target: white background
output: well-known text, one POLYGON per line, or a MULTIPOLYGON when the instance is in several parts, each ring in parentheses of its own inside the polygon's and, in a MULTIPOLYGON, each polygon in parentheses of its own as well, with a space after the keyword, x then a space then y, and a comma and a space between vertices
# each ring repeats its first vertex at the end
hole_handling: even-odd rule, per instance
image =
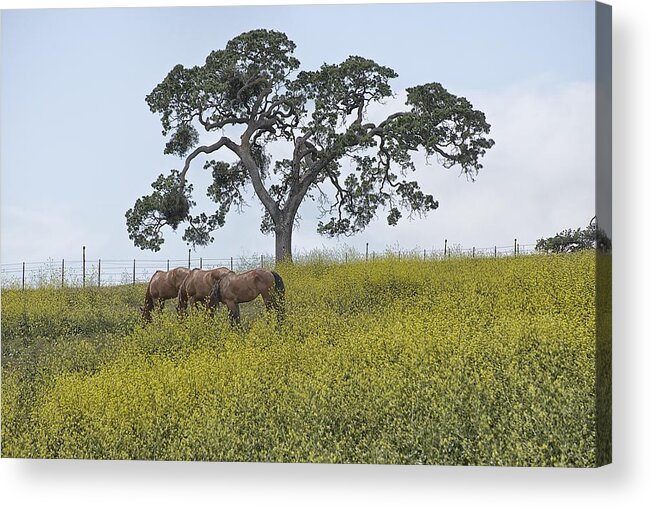
MULTIPOLYGON (((650 177, 648 163, 649 129, 648 130, 651 50, 648 0, 609 0, 613 7, 613 139, 614 341, 613 345, 614 399, 614 464, 593 470, 475 468, 286 464, 53 461, 0 459, 0 497, 5 505, 171 505, 175 504, 332 505, 390 505, 435 504, 491 506, 584 505, 651 505, 650 385, 651 335, 648 323, 649 244, 648 233, 650 177)), ((0 0, 0 7, 50 6, 211 5, 221 3, 197 0, 114 2, 104 0, 68 1, 26 1, 0 0)))

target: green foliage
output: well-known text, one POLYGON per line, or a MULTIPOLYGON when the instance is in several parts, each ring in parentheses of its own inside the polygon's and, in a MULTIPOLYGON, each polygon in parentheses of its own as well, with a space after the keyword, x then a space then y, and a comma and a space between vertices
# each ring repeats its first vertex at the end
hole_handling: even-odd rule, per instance
POLYGON ((159 219, 170 214, 156 194, 164 194, 166 189, 157 190, 150 196, 139 199, 127 215, 130 238, 141 248, 157 250, 163 241, 161 230, 166 224, 175 228, 183 221, 189 225, 183 237, 188 243, 204 245, 211 241, 211 232, 222 226, 232 205, 241 210, 244 187, 250 183, 264 207, 261 231, 277 233, 277 253, 286 251, 279 235, 291 230, 299 218, 298 210, 305 197, 319 200, 322 216, 316 230, 329 236, 350 235, 364 230, 381 209, 386 211, 387 224, 396 225, 406 211, 408 216, 422 216, 438 207, 438 201, 421 190, 417 181, 406 178, 415 168, 411 155, 418 150, 435 157, 446 168, 457 166, 472 180, 482 167, 479 161, 495 142, 487 137, 491 129, 482 112, 474 109, 467 99, 453 95, 437 82, 410 87, 404 111, 389 115, 377 125, 368 121, 368 108, 393 96, 390 81, 398 76, 394 70, 363 57, 351 56, 339 64, 323 64, 318 70, 297 72, 301 63, 293 56, 295 45, 283 32, 255 30, 236 36, 222 49, 211 52, 204 65, 187 68, 177 64, 146 98, 151 111, 160 115, 164 135, 170 135, 164 152, 186 158, 177 191, 185 195, 185 178, 194 157, 226 149, 238 159, 234 165, 212 160, 213 181, 207 192, 218 208, 212 213, 192 216, 187 208, 175 214, 170 222, 159 219), (291 157, 272 161, 266 148, 278 141, 291 146, 291 157), (209 134, 219 132, 214 143, 197 147, 201 128, 209 134), (330 194, 321 188, 330 184, 330 194))
MULTIPOLYGON (((347 144, 342 136, 337 136, 337 130, 341 122, 354 112, 356 112, 370 102, 379 102, 393 95, 388 80, 397 77, 397 73, 388 67, 381 66, 371 60, 356 56, 351 56, 339 65, 323 64, 319 70, 312 72, 304 71, 299 73, 291 88, 295 93, 304 95, 307 100, 314 101, 315 110, 310 120, 309 127, 314 133, 313 137, 320 145, 330 145, 340 142, 339 148, 344 152, 347 144)), ((353 144, 358 144, 355 139, 353 144)))
POLYGON ((164 151, 165 154, 173 154, 181 157, 186 155, 190 150, 194 146, 198 143, 199 136, 198 132, 194 126, 186 124, 181 124, 172 135, 169 142, 168 142, 164 151))
POLYGON ((139 324, 138 309, 145 287, 90 290, 2 291, 2 455, 11 457, 371 463, 595 466, 595 254, 588 252, 575 255, 433 261, 411 259, 335 264, 316 255, 309 265, 277 265, 287 287, 287 315, 282 327, 256 303, 245 304, 242 329, 232 328, 224 311, 213 318, 199 311, 179 320, 170 306, 147 327, 139 324))
POLYGON ((575 230, 569 229, 564 230, 552 237, 539 239, 536 244, 536 250, 548 253, 567 253, 576 252, 589 249, 597 249, 604 252, 609 252, 611 249, 611 240, 602 229, 599 229, 594 222, 591 222, 586 229, 579 228, 575 230))
POLYGON ((257 98, 269 88, 283 85, 287 75, 298 67, 299 61, 291 55, 296 45, 280 32, 264 30, 253 30, 236 37, 228 42, 225 49, 211 52, 207 57, 204 65, 186 68, 179 64, 174 67, 166 77, 145 99, 151 111, 160 114, 164 134, 186 128, 195 120, 201 123, 208 130, 221 125, 222 120, 229 119, 225 124, 238 123, 237 119, 246 120, 250 114, 257 98))
MULTIPOLYGON (((139 248, 159 251, 164 241, 161 230, 166 224, 176 230, 182 221, 191 220, 190 211, 195 204, 191 199, 192 185, 181 186, 179 180, 179 172, 173 170, 170 176, 165 177, 161 174, 152 185, 154 191, 150 195, 139 198, 132 209, 125 213, 129 237, 139 248)), ((196 237, 196 244, 206 244, 212 240, 208 238, 202 238, 196 237)))
POLYGON ((396 136, 399 140, 398 145, 410 148, 422 145, 428 155, 435 155, 446 169, 458 164, 464 173, 470 177, 474 177, 482 167, 478 160, 494 145, 494 141, 483 136, 489 133, 491 127, 487 123, 483 112, 473 109, 472 105, 465 97, 458 97, 450 93, 438 82, 408 89, 408 104, 412 105, 412 110, 397 121, 396 136))

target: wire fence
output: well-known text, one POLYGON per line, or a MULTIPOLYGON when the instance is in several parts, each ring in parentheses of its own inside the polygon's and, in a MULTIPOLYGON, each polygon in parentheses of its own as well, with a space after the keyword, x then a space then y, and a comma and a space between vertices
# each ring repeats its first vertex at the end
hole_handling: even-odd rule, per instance
MULTIPOLYGON (((237 272, 260 267, 271 269, 275 266, 274 257, 268 254, 218 258, 192 257, 190 250, 186 259, 91 259, 86 257, 86 248, 82 247, 82 260, 58 260, 50 259, 46 261, 5 263, 0 265, 0 278, 3 288, 68 287, 95 287, 146 283, 157 270, 167 271, 180 266, 192 268, 209 269, 225 266, 237 272)), ((335 251, 317 251, 293 256, 293 262, 298 264, 314 262, 328 263, 371 262, 390 258, 397 261, 416 259, 439 261, 452 258, 472 258, 503 257, 536 254, 535 244, 519 244, 516 239, 512 245, 502 246, 464 248, 457 244, 449 245, 446 239, 442 249, 415 249, 407 250, 389 247, 381 251, 369 250, 368 242, 363 252, 350 248, 346 248, 335 251)))

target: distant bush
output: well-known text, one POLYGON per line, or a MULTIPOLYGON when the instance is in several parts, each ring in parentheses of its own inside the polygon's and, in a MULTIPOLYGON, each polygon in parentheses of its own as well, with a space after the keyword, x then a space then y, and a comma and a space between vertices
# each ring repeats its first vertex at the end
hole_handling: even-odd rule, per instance
POLYGON ((603 230, 599 229, 594 222, 591 222, 586 229, 579 228, 575 230, 571 229, 564 230, 552 237, 539 239, 536 244, 536 250, 548 253, 570 253, 590 249, 597 249, 601 251, 607 252, 611 250, 611 241, 603 230))

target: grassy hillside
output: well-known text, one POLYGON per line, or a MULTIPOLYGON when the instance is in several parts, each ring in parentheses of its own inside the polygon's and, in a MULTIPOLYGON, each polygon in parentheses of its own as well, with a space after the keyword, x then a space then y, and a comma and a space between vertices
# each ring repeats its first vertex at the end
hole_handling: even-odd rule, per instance
POLYGON ((384 463, 595 466, 595 256, 590 253, 564 256, 532 256, 523 258, 378 261, 333 265, 322 263, 278 268, 287 286, 287 317, 282 328, 255 303, 243 305, 243 327, 234 330, 223 313, 212 319, 200 312, 180 321, 170 307, 150 325, 141 326, 138 310, 145 286, 92 289, 40 289, 2 292, 2 456, 16 457, 384 463))

